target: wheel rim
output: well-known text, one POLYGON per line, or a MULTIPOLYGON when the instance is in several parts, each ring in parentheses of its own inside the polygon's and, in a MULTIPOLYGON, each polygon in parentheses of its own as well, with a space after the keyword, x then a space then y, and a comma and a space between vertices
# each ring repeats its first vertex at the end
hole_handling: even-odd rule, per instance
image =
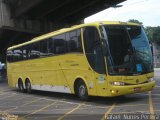
POLYGON ((79 95, 81 96, 85 96, 86 90, 85 86, 81 85, 79 88, 79 95))
POLYGON ((29 89, 30 91, 31 86, 30 82, 27 82, 27 87, 26 85, 28 91, 29 89))
POLYGON ((20 90, 23 91, 23 84, 21 82, 19 85, 20 90))
POLYGON ((20 86, 20 90, 22 91, 23 90, 22 83, 20 86))

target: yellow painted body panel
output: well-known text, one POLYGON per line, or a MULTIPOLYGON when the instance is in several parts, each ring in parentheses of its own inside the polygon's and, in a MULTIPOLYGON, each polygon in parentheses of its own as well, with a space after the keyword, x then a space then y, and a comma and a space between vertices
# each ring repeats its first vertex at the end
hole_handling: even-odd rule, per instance
MULTIPOLYGON (((14 87, 18 84, 18 79, 21 78, 24 84, 26 79, 28 78, 31 82, 32 85, 39 85, 60 86, 69 87, 71 91, 71 93, 75 94, 74 88, 74 84, 76 80, 76 79, 80 78, 84 81, 86 85, 88 90, 88 94, 94 96, 104 96, 104 97, 108 96, 113 97, 111 96, 116 96, 134 93, 137 92, 141 92, 148 91, 153 89, 155 85, 155 82, 146 82, 148 79, 153 77, 153 73, 143 74, 145 75, 129 76, 114 76, 108 75, 107 71, 106 74, 99 74, 93 71, 89 64, 85 55, 86 54, 74 53, 69 53, 71 54, 66 54, 37 59, 34 59, 25 61, 10 63, 7 64, 8 80, 9 86, 14 87), (121 86, 113 86, 109 83, 113 81, 120 82, 124 82, 131 85, 121 86), (141 87, 141 90, 137 91, 133 90, 137 87, 141 87), (119 91, 115 93, 110 91, 119 91), (138 79, 138 84, 137 82, 138 79)), ((36 38, 29 42, 24 43, 16 46, 11 47, 7 50, 10 50, 20 46, 32 43, 36 41, 39 41, 45 38, 46 38, 69 31, 87 26, 94 26, 98 27, 101 24, 111 24, 124 25, 128 24, 131 25, 138 25, 133 23, 110 22, 95 22, 97 23, 86 24, 77 26, 70 28, 64 29, 44 35, 41 36, 36 38)))
POLYGON ((12 63, 8 63, 8 74, 9 86, 14 87, 18 84, 18 80, 20 77, 23 81, 24 84, 27 77, 28 78, 31 80, 31 84, 34 85, 40 84, 41 85, 61 86, 69 86, 71 90, 72 93, 74 93, 74 83, 77 78, 81 78, 85 81, 86 85, 93 83, 94 85, 94 89, 89 89, 90 94, 92 95, 96 95, 96 88, 95 84, 93 71, 89 70, 89 67, 85 57, 83 54, 65 54, 67 55, 63 55, 45 58, 38 59, 12 63))

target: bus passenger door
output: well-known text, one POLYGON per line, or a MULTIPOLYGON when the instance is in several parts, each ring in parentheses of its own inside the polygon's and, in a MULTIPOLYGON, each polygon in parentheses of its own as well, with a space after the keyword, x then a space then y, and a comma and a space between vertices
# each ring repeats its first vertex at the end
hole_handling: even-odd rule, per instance
POLYGON ((104 57, 102 49, 102 45, 100 39, 100 37, 98 31, 96 27, 86 27, 85 29, 84 27, 83 37, 85 53, 88 61, 89 66, 91 67, 94 75, 94 83, 96 87, 96 91, 98 96, 102 96, 107 94, 107 93, 105 94, 107 85, 106 78, 107 80, 106 72, 106 68, 104 60, 104 57))
POLYGON ((104 96, 108 93, 106 91, 107 89, 107 83, 106 79, 107 81, 106 70, 105 64, 104 57, 101 44, 94 46, 94 60, 95 64, 94 69, 95 73, 95 77, 97 89, 97 95, 100 96, 104 96))

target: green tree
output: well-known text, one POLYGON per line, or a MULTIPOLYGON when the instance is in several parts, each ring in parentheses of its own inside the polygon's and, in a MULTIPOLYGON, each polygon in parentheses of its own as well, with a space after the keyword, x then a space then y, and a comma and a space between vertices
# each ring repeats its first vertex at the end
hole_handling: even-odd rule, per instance
POLYGON ((160 43, 160 27, 159 26, 154 28, 152 38, 153 36, 153 41, 160 43))
POLYGON ((153 43, 153 28, 151 27, 145 27, 145 31, 150 42, 151 40, 153 43))
POLYGON ((139 23, 137 24, 143 25, 143 23, 139 21, 134 19, 130 19, 129 21, 128 19, 128 22, 139 23))
POLYGON ((160 26, 156 27, 146 27, 145 30, 148 37, 150 41, 158 43, 160 43, 160 26))

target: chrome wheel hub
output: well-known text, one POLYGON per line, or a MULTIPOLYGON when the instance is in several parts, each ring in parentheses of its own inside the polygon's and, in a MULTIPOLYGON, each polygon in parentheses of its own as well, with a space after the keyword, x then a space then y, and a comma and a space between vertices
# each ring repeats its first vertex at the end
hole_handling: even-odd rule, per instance
POLYGON ((82 84, 79 88, 79 94, 80 96, 84 96, 86 91, 84 86, 82 84))

